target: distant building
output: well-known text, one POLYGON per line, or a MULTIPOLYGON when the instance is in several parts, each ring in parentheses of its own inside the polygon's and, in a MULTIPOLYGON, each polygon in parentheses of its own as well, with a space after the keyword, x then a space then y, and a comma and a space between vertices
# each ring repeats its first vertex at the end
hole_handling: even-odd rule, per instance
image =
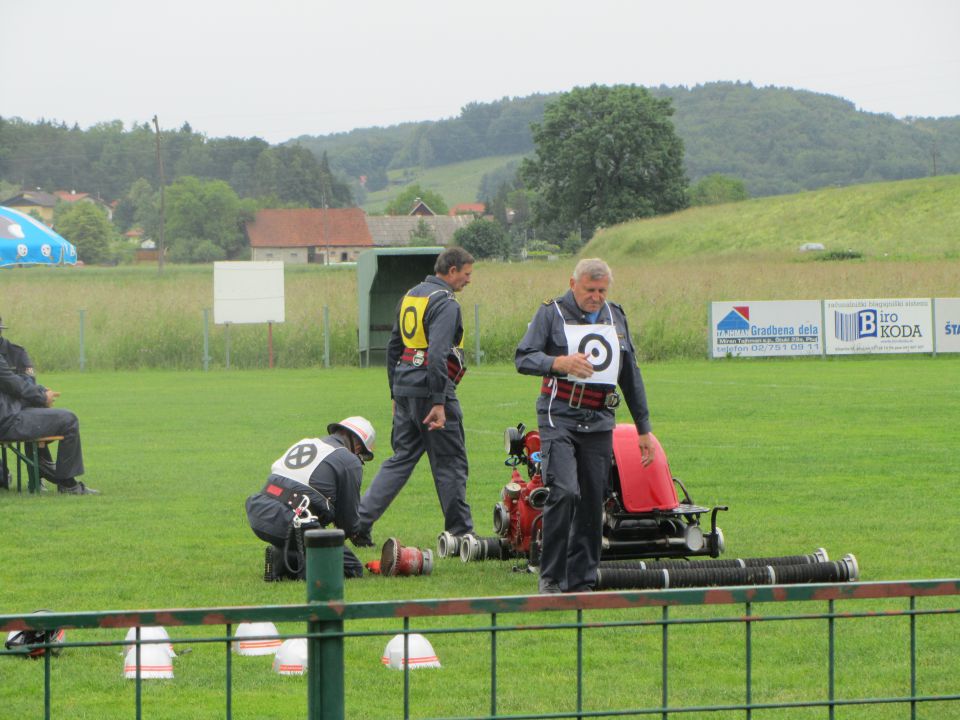
POLYGON ((436 216, 436 213, 420 198, 416 198, 412 209, 409 214, 411 216, 436 216))
POLYGON ((477 217, 482 217, 486 211, 486 207, 484 203, 460 203, 451 208, 448 213, 450 216, 463 215, 473 215, 477 217))
POLYGON ((293 264, 355 262, 359 253, 374 246, 365 219, 365 213, 359 208, 342 208, 338 209, 265 209, 258 212, 252 222, 247 223, 246 228, 252 252, 252 259, 256 261, 275 260, 293 264))
POLYGON ((431 215, 386 216, 367 216, 360 207, 339 209, 268 209, 259 211, 252 222, 246 224, 253 260, 277 260, 293 264, 354 262, 362 251, 375 247, 405 247, 411 245, 411 237, 417 234, 422 224, 429 228, 437 246, 450 245, 455 232, 474 221, 474 215, 441 216, 431 215))
POLYGON ((53 214, 57 199, 54 195, 38 190, 31 191, 25 190, 14 196, 0 201, 0 205, 12 208, 28 215, 35 215, 49 225, 53 224, 53 214))
POLYGON ((103 210, 107 215, 108 219, 112 220, 113 216, 113 207, 97 197, 85 192, 78 192, 74 190, 67 191, 63 190, 56 190, 53 194, 59 202, 63 202, 72 204, 80 202, 86 202, 94 205, 103 210))
POLYGON ((138 227, 134 227, 124 233, 124 237, 132 244, 136 245, 135 258, 135 262, 140 263, 149 263, 154 264, 158 262, 159 254, 155 241, 145 237, 143 229, 138 227))
POLYGON ((437 245, 444 246, 451 244, 455 232, 473 222, 475 218, 471 215, 443 216, 414 216, 366 216, 366 221, 375 247, 401 247, 410 245, 411 236, 417 233, 421 222, 425 224, 433 234, 437 245))

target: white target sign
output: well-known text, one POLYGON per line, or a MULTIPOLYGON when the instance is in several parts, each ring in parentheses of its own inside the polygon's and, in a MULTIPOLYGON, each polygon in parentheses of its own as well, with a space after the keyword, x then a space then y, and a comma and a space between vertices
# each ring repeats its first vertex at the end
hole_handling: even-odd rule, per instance
POLYGON ((569 353, 584 353, 594 369, 594 374, 586 379, 568 375, 567 379, 573 382, 584 382, 592 384, 617 385, 620 367, 620 345, 614 325, 593 324, 591 325, 564 325, 569 353))

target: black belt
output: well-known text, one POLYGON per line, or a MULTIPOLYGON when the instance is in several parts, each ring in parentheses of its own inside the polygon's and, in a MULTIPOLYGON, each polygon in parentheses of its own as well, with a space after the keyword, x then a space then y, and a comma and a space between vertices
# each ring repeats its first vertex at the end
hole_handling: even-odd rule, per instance
MULTIPOLYGON (((455 384, 459 384, 467 369, 461 362, 456 355, 449 355, 446 364, 447 375, 455 384)), ((428 353, 425 349, 404 348, 403 352, 401 356, 401 361, 408 363, 416 367, 421 366, 427 362, 428 353)))
POLYGON ((617 408, 620 403, 620 395, 614 391, 613 386, 590 386, 584 383, 574 383, 561 378, 549 377, 544 377, 541 388, 541 393, 562 400, 567 400, 570 407, 577 409, 582 408, 596 410, 617 408))
MULTIPOLYGON (((292 511, 296 512, 302 501, 305 497, 310 501, 310 497, 302 490, 295 488, 285 488, 270 481, 268 481, 262 491, 262 494, 281 503, 286 506, 292 511)), ((320 517, 321 522, 332 522, 335 515, 333 506, 330 500, 324 495, 315 490, 312 491, 322 499, 323 509, 328 517, 324 518, 320 517)))

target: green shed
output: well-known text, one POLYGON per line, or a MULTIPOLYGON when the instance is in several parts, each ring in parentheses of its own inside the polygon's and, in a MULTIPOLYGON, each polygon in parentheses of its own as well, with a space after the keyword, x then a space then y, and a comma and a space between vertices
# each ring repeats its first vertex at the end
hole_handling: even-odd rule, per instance
POLYGON ((436 260, 443 247, 394 247, 372 249, 359 254, 357 262, 358 316, 358 344, 361 368, 386 364, 386 349, 394 323, 397 304, 405 292, 433 273, 436 260))

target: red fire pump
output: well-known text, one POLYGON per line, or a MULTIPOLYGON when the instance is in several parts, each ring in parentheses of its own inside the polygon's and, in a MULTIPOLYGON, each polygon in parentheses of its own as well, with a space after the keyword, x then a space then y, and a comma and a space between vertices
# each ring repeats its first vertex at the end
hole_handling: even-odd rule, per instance
MULTIPOLYGON (((716 523, 716 515, 727 506, 704 507, 694 504, 684 484, 672 475, 665 453, 657 439, 653 438, 656 454, 653 463, 645 468, 642 464, 636 428, 630 424, 618 424, 613 432, 613 464, 604 512, 602 559, 681 558, 696 556, 718 557, 724 550, 724 535, 716 523), (710 531, 705 533, 700 523, 701 516, 710 513, 710 531)), ((537 431, 526 432, 524 424, 505 432, 506 465, 513 468, 511 478, 501 491, 501 501, 494 507, 494 526, 498 538, 473 538, 473 543, 460 543, 461 560, 526 556, 531 566, 538 566, 542 539, 542 513, 549 491, 541 482, 540 437, 537 431), (487 546, 499 539, 499 550, 487 546), (522 476, 521 467, 526 469, 526 479, 522 476)))

